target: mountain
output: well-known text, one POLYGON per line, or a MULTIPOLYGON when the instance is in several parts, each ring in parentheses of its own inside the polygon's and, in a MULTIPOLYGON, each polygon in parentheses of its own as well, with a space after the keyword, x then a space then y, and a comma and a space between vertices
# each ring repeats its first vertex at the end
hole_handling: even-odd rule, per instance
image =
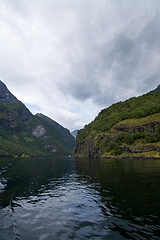
POLYGON ((46 116, 41 113, 38 113, 35 115, 41 118, 47 123, 51 125, 51 126, 54 130, 54 135, 56 140, 59 141, 59 142, 64 149, 70 149, 72 152, 75 146, 75 140, 69 130, 65 128, 55 121, 50 118, 46 116))
POLYGON ((17 98, 9 91, 4 83, 0 80, 0 101, 6 103, 14 102, 18 102, 17 98))
POLYGON ((107 108, 102 110, 94 120, 94 121, 87 125, 77 133, 76 144, 74 154, 76 156, 99 157, 153 157, 160 158, 160 84, 156 89, 148 93, 138 97, 134 97, 127 100, 123 102, 119 102, 107 108))
POLYGON ((57 123, 51 119, 41 114, 34 115, 26 108, 24 104, 20 101, 9 91, 4 83, 0 80, 0 156, 43 156, 64 155, 68 155, 73 154, 74 144, 75 146, 75 140, 68 130, 57 123))
POLYGON ((71 132, 72 136, 76 139, 77 134, 79 130, 75 130, 71 132))

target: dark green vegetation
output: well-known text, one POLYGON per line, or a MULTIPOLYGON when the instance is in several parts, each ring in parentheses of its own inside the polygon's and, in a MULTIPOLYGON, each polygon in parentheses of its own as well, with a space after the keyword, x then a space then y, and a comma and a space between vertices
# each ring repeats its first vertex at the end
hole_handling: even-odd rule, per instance
POLYGON ((42 156, 65 155, 72 154, 74 149, 75 141, 74 137, 70 134, 69 130, 66 129, 54 121, 47 117, 41 114, 38 114, 35 116, 26 108, 24 104, 16 99, 9 91, 6 87, 3 82, 0 81, 0 156, 42 156))
POLYGON ((141 96, 132 98, 123 102, 119 102, 101 111, 94 121, 87 125, 79 131, 76 139, 75 156, 102 157, 112 157, 116 156, 123 157, 160 157, 160 85, 155 90, 141 96))

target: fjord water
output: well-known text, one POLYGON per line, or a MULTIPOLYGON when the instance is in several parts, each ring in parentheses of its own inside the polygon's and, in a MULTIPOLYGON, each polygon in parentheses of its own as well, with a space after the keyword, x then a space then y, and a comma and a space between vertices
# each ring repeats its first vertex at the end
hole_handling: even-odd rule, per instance
POLYGON ((72 157, 58 157, 54 158, 0 158, 0 240, 17 239, 21 240, 44 239, 48 240, 53 239, 123 239, 160 239, 160 160, 112 159, 93 159, 83 158, 75 159, 72 157))

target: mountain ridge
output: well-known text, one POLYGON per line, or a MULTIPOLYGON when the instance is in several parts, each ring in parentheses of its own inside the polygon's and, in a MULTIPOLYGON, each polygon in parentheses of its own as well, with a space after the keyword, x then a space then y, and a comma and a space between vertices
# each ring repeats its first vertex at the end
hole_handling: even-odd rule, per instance
POLYGON ((6 85, 0 80, 0 101, 6 103, 13 102, 17 102, 18 100, 8 89, 6 85))

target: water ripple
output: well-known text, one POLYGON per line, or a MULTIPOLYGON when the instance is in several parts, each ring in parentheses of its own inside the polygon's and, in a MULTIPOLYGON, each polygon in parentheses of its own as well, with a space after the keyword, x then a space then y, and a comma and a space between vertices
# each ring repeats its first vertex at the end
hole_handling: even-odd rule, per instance
MULTIPOLYGON (((53 239, 57 240, 66 239, 116 239, 114 240, 129 239, 149 240, 153 239, 158 240, 160 235, 159 212, 159 203, 157 198, 154 203, 156 207, 151 203, 146 201, 147 196, 149 200, 152 196, 148 195, 149 191, 145 192, 143 187, 144 181, 142 181, 142 188, 146 197, 143 200, 143 195, 139 195, 139 186, 142 175, 140 174, 133 185, 133 178, 131 174, 125 175, 123 169, 113 166, 110 173, 108 169, 111 165, 102 165, 102 172, 95 173, 101 166, 102 162, 89 162, 89 167, 82 168, 83 164, 79 165, 75 172, 73 160, 59 162, 51 160, 47 163, 38 159, 36 163, 28 160, 23 160, 24 167, 23 171, 18 172, 13 168, 9 176, 6 172, 1 175, 2 184, 7 184, 0 195, 4 202, 10 196, 9 205, 5 206, 0 209, 0 239, 36 240, 43 239, 48 240, 53 239), (127 189, 130 193, 126 192, 126 179, 131 185, 127 189), (133 188, 136 192, 136 199, 134 199, 133 188), (120 170, 122 171, 123 175, 118 175, 120 170), (138 197, 143 203, 137 201, 138 197), (115 173, 115 168, 119 172, 115 173), (94 173, 90 171, 94 169, 94 173)), ((156 176, 153 180, 154 184, 160 179, 156 176)), ((155 186, 156 191, 152 193, 154 197, 158 190, 155 186)), ((147 187, 154 186, 153 182, 147 187)), ((144 179, 148 181, 148 174, 144 179)), ((23 166, 20 165, 20 171, 23 166)))

